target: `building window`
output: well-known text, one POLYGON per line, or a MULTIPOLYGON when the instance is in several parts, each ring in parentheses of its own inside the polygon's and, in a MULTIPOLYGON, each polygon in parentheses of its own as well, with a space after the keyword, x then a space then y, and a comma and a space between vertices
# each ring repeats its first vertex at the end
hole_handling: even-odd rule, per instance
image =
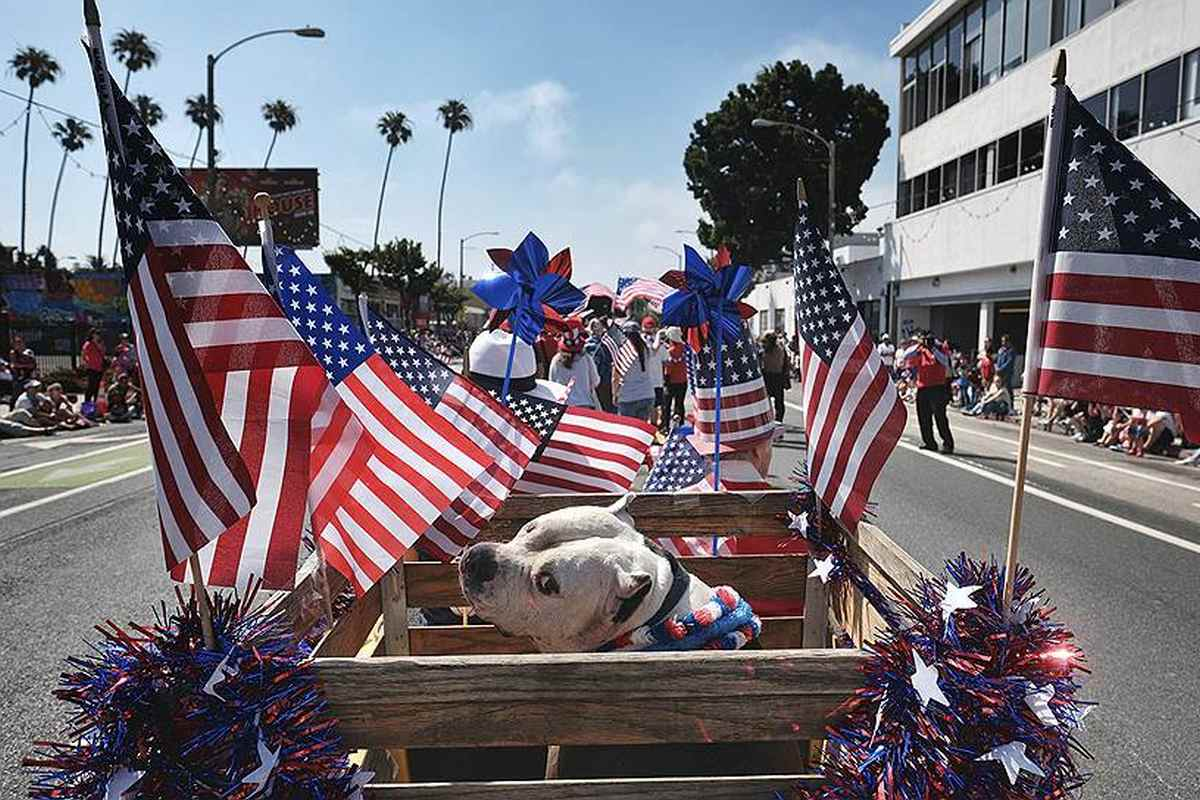
POLYGON ((961 197, 969 194, 975 191, 976 185, 976 154, 974 150, 960 157, 959 162, 958 185, 958 195, 961 197))
POLYGON ((913 123, 914 127, 920 125, 927 119, 929 74, 930 64, 930 49, 926 46, 919 51, 917 58, 916 93, 916 111, 913 123))
POLYGON ((1141 100, 1142 76, 1139 75, 1126 81, 1110 90, 1109 119, 1109 127, 1120 141, 1139 134, 1141 100))
POLYGON ((952 200, 957 196, 958 170, 958 164, 957 160, 952 160, 942 166, 942 197, 944 201, 952 200))
POLYGON ((1177 122, 1177 103, 1180 72, 1180 60, 1176 59, 1146 72, 1145 80, 1145 100, 1142 132, 1150 131, 1177 122))
POLYGON ((925 175, 919 175, 913 179, 911 183, 912 203, 912 209, 914 213, 925 209, 925 175))
POLYGON ((982 85, 983 20, 983 11, 981 3, 976 3, 968 9, 965 18, 965 28, 963 98, 979 89, 982 85))
POLYGON ((941 172, 940 168, 934 168, 927 173, 926 180, 926 207, 932 207, 938 205, 941 201, 941 172))
POLYGON ((947 50, 947 61, 945 77, 945 107, 949 108, 958 102, 962 89, 963 37, 963 25, 961 17, 957 17, 948 29, 947 50))
POLYGON ((774 329, 778 331, 782 331, 785 329, 786 319, 786 309, 776 309, 774 312, 774 329))
POLYGON ((1093 22, 1113 7, 1113 0, 1083 0, 1082 25, 1087 25, 1093 22))
POLYGON ((1053 0, 1051 41, 1056 42, 1078 30, 1080 26, 1083 0, 1053 0))
POLYGON ((1000 139, 998 149, 998 165, 996 175, 996 182, 1000 183, 1016 177, 1018 173, 1019 139, 1019 133, 1015 132, 1000 139))
POLYGON ((1004 12, 1003 55, 1003 68, 1006 73, 1023 63, 1025 56, 1025 24, 1026 0, 1006 0, 1004 12))
POLYGON ((1104 91, 1085 99, 1081 101, 1081 106, 1091 114, 1102 125, 1107 126, 1107 104, 1108 92, 1104 91))
POLYGON ((946 55, 946 37, 943 29, 933 39, 931 45, 931 69, 929 81, 929 116, 932 117, 940 113, 944 107, 945 63, 946 55))
POLYGON ((1044 143, 1045 135, 1045 122, 1040 120, 1028 126, 1021 131, 1020 154, 1020 174, 1023 175, 1040 169, 1043 164, 1044 143))
POLYGON ((976 189, 981 190, 996 184, 996 142, 991 142, 978 149, 977 153, 976 176, 976 189))
POLYGON ((769 329, 767 327, 769 320, 768 316, 770 311, 764 309, 758 313, 758 334, 760 335, 764 333, 769 329))
POLYGON ((986 0, 984 10, 982 84, 986 86, 998 79, 1000 75, 1001 60, 1003 43, 1003 0, 986 0))
POLYGON ((1184 58, 1184 62, 1182 86, 1181 111, 1182 118, 1188 119, 1200 116, 1200 49, 1187 54, 1184 58))
POLYGON ((399 314, 399 306, 395 303, 385 303, 385 318, 392 320, 398 318, 399 314))
POLYGON ((906 132, 914 126, 915 112, 916 70, 916 57, 911 55, 903 58, 902 87, 902 98, 901 117, 902 131, 906 132))
POLYGON ((1047 48, 1050 42, 1050 14, 1051 4, 1050 0, 1029 0, 1027 19, 1026 59, 1031 59, 1047 48))
POLYGON ((911 181, 904 180, 900 182, 898 189, 898 216, 903 216, 911 213, 911 181))

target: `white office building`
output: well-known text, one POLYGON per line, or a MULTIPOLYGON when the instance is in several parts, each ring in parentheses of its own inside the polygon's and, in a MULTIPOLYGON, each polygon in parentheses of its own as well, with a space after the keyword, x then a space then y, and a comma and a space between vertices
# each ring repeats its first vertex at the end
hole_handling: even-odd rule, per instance
POLYGON ((1200 210, 1200 0, 935 0, 890 42, 890 54, 897 59, 901 86, 900 129, 896 220, 884 227, 881 249, 892 302, 888 326, 895 334, 926 327, 968 349, 986 337, 1010 333, 1023 351, 1040 204, 1045 123, 1051 101, 1050 76, 1058 48, 1067 50, 1067 83, 1081 102, 1191 206, 1200 210))

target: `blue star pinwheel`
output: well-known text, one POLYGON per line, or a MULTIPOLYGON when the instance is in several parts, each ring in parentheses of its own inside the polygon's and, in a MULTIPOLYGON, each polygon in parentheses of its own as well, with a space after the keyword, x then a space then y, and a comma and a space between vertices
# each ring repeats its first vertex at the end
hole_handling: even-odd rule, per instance
POLYGON ((711 267, 691 246, 685 245, 685 271, 665 274, 662 280, 678 289, 663 300, 662 325, 675 325, 687 330, 691 347, 698 354, 706 337, 715 349, 714 426, 714 487, 720 489, 721 392, 723 367, 722 343, 735 344, 742 335, 743 319, 756 313, 753 308, 740 301, 750 288, 753 278, 752 270, 746 265, 733 266, 727 250, 721 247, 714 261, 716 268, 711 267))
POLYGON ((501 397, 507 398, 517 337, 531 345, 549 322, 559 328, 563 323, 563 316, 581 305, 586 300, 583 292, 571 284, 571 261, 569 249, 565 249, 551 259, 545 244, 531 231, 514 251, 490 250, 489 254, 503 272, 476 281, 472 291, 490 307, 507 313, 507 321, 514 337, 509 353, 501 397))

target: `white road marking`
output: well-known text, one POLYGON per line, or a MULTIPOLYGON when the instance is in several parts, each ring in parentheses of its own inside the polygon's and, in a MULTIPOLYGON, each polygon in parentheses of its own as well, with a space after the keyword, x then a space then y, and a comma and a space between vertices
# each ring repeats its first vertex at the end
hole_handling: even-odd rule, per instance
POLYGON ((41 498, 10 508, 0 511, 0 520, 5 518, 97 488, 152 471, 153 466, 146 466, 137 469, 81 486, 66 490, 57 494, 41 498))
POLYGON ((129 435, 117 436, 102 433, 66 438, 53 438, 20 441, 20 445, 27 448, 38 450, 50 450, 69 445, 86 444, 97 444, 115 442, 126 442, 134 440, 142 440, 146 439, 146 434, 142 433, 129 435))
POLYGON ((82 459, 88 458, 146 442, 149 437, 141 436, 136 440, 71 456, 49 461, 42 462, 11 470, 0 474, 0 479, 82 459))
MULTIPOLYGON (((1077 502, 1037 487, 1031 486, 1026 483, 1025 493, 1069 509, 1196 554, 1200 555, 1200 543, 1193 542, 1119 516, 1077 502)), ((958 468, 993 482, 1012 488, 1014 484, 1013 479, 999 475, 962 460, 923 450, 910 442, 900 441, 897 446, 958 468)))
MULTIPOLYGON (((1200 484, 1190 484, 1167 479, 1111 464, 1101 460, 1072 455, 1048 448, 1038 447, 1031 444, 1029 450, 1050 454, 1054 456, 1086 464, 1137 478, 1194 492, 1200 493, 1200 484)), ((1016 444, 1015 438, 1004 437, 982 432, 968 428, 958 429, 974 436, 990 439, 1012 445, 1016 444)))

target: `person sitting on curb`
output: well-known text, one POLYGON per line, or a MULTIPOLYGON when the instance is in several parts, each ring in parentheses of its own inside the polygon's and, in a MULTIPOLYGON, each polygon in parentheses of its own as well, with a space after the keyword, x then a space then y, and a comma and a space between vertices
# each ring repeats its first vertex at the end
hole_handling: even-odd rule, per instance
POLYGON ((128 374, 122 373, 109 389, 107 395, 108 410, 107 417, 108 421, 118 423, 128 422, 141 417, 140 390, 131 384, 128 374))
POLYGON ((994 375, 991 386, 980 398, 976 405, 963 411, 965 415, 987 417, 994 416, 998 419, 1005 419, 1012 410, 1012 396, 1000 375, 994 375))

